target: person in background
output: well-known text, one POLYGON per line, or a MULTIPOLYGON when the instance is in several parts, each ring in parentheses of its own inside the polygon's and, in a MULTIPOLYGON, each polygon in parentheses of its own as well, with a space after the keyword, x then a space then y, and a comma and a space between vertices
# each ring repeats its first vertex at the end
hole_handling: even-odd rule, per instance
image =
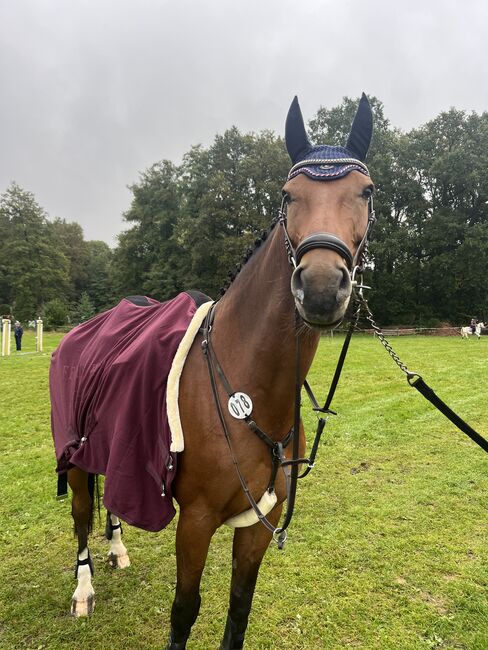
POLYGON ((20 322, 19 321, 15 321, 14 328, 14 333, 16 344, 16 350, 19 351, 21 350, 21 341, 23 333, 23 329, 20 322))
POLYGON ((470 326, 473 334, 475 333, 476 327, 476 326, 478 322, 477 318, 472 318, 471 321, 470 326))

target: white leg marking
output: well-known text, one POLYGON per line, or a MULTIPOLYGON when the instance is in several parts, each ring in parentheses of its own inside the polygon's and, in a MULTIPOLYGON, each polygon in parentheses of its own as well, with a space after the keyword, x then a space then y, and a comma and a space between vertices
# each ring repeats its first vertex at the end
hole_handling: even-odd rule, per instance
MULTIPOLYGON (((112 531, 112 538, 110 541, 110 547, 108 553, 109 564, 114 568, 126 568, 130 566, 130 560, 125 546, 122 542, 121 528, 118 528, 112 531)), ((120 525, 120 519, 111 513, 110 518, 113 526, 120 525)))
MULTIPOLYGON (((93 613, 95 605, 95 594, 91 580, 91 571, 89 565, 83 565, 78 567, 78 582, 77 587, 72 597, 71 612, 72 615, 78 617, 87 616, 93 613)), ((88 558, 88 550, 86 547, 78 556, 79 561, 88 558)))

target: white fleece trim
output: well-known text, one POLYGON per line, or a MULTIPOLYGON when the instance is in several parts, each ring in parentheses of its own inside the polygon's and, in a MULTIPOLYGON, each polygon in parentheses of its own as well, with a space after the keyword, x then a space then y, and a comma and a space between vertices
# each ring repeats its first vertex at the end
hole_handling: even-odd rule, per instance
MULTIPOLYGON (((255 511, 252 508, 231 518, 224 522, 227 525, 233 528, 247 527, 258 522, 258 517, 255 511)), ((267 489, 257 505, 263 515, 267 515, 274 507, 277 501, 277 497, 274 489, 270 494, 267 489)))
POLYGON ((170 451, 175 452, 182 452, 184 449, 184 438, 181 424, 178 400, 179 396, 179 383, 186 359, 198 331, 213 302, 209 301, 201 305, 196 311, 178 347, 168 376, 166 396, 166 402, 167 416, 171 434, 171 442, 170 451))

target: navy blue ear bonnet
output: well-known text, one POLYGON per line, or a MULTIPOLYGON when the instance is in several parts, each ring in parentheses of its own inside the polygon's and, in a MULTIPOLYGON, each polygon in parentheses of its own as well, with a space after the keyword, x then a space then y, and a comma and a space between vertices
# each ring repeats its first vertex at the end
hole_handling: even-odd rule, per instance
POLYGON ((345 176, 351 171, 355 170, 369 176, 369 172, 367 167, 362 161, 358 160, 354 154, 343 147, 325 145, 312 148, 303 159, 294 165, 289 172, 287 181, 302 173, 315 180, 332 180, 345 176))
POLYGON ((364 162, 372 136, 372 113, 370 105, 363 92, 356 115, 353 122, 348 140, 345 147, 324 145, 313 146, 308 139, 297 97, 295 97, 290 107, 286 122, 286 130, 285 140, 287 149, 293 164, 288 176, 287 181, 302 173, 314 180, 333 180, 344 176, 354 170, 369 176, 369 171, 364 162))

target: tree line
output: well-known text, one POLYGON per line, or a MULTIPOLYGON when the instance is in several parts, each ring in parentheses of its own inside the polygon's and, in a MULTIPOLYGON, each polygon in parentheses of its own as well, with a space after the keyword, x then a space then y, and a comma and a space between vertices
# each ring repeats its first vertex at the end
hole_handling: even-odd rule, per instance
MULTIPOLYGON (((131 189, 134 198, 124 217, 127 227, 119 236, 114 250, 101 241, 85 241, 80 225, 61 219, 49 219, 32 194, 13 183, 0 198, 0 310, 10 309, 20 321, 43 315, 54 325, 81 321, 115 304, 123 295, 146 294, 163 301, 186 289, 195 287, 216 298, 229 272, 262 231, 267 229, 279 206, 282 186, 290 165, 282 138, 271 132, 242 134, 234 127, 215 137, 211 147, 193 146, 179 165, 164 159, 143 172, 131 189)), ((379 323, 434 326, 440 322, 463 323, 474 316, 488 321, 488 301, 485 282, 488 272, 488 114, 467 113, 452 109, 407 134, 391 126, 378 99, 371 98, 375 128, 368 163, 376 188, 375 207, 378 218, 371 245, 367 283, 373 286, 369 301, 379 323)), ((345 143, 358 102, 347 98, 333 109, 320 108, 308 126, 313 143, 345 143)))
POLYGON ((110 264, 114 253, 107 244, 101 241, 85 241, 81 225, 57 218, 51 221, 44 209, 37 203, 33 194, 12 183, 0 197, 0 315, 12 315, 23 323, 41 316, 45 318, 47 326, 56 327, 85 320, 99 311, 113 306, 114 296, 110 274, 110 264))

